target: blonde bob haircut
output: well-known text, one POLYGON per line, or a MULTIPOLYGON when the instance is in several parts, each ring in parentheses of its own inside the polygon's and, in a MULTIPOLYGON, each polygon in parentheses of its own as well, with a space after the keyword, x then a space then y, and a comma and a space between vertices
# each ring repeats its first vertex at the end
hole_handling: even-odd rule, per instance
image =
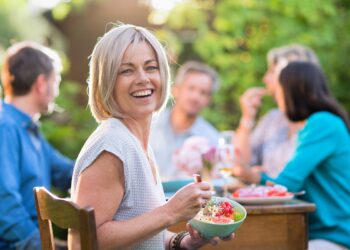
POLYGON ((122 60, 124 54, 129 45, 135 46, 144 42, 148 43, 155 52, 159 67, 162 90, 160 103, 156 110, 157 111, 161 110, 165 105, 169 96, 170 73, 166 54, 163 47, 154 35, 145 28, 128 24, 122 24, 113 28, 105 34, 97 43, 94 48, 90 58, 89 67, 88 89, 89 95, 89 104, 91 112, 97 122, 113 117, 121 119, 128 118, 128 115, 122 112, 115 99, 113 93, 115 86, 118 73, 122 60))

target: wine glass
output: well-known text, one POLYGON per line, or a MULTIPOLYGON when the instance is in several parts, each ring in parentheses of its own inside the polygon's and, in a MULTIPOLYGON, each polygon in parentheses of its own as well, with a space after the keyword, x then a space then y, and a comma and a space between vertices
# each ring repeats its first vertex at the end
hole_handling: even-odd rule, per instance
POLYGON ((215 159, 215 166, 218 171, 223 178, 224 182, 223 193, 224 197, 227 196, 227 189, 226 185, 228 181, 232 174, 232 169, 234 165, 234 156, 235 158, 233 139, 234 135, 234 131, 224 131, 220 133, 220 137, 218 143, 215 159))

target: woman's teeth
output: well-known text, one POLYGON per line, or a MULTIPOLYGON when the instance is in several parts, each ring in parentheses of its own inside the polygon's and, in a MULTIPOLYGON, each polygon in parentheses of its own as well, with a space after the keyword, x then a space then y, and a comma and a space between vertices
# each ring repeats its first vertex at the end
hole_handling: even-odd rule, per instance
POLYGON ((148 96, 152 94, 152 90, 141 90, 143 91, 139 91, 132 93, 132 96, 137 97, 143 97, 148 96))

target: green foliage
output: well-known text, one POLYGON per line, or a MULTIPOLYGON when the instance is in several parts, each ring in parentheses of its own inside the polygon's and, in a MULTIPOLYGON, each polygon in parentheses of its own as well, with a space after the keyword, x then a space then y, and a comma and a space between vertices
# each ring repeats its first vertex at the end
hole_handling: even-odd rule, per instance
MULTIPOLYGON (((214 97, 211 107, 204 111, 204 115, 221 130, 236 128, 240 116, 239 97, 248 87, 262 85, 261 79, 266 70, 266 54, 271 48, 293 43, 300 43, 313 48, 318 55, 329 79, 331 87, 338 100, 350 111, 350 100, 346 93, 350 83, 350 71, 348 71, 350 44, 350 5, 348 1, 326 0, 322 1, 312 0, 272 0, 268 1, 254 0, 219 0, 209 9, 207 1, 187 1, 186 12, 180 4, 169 16, 166 29, 177 34, 183 44, 179 59, 179 64, 188 59, 198 58, 217 69, 221 78, 221 87, 214 97), (201 7, 200 2, 206 2, 207 6, 201 7), (190 29, 191 35, 187 36, 190 29)), ((273 105, 273 100, 264 101, 263 113, 273 105)))
POLYGON ((36 11, 28 11, 29 7, 27 1, 23 0, 14 0, 8 1, 4 0, 0 0, 0 51, 2 54, 8 46, 14 42, 25 40, 33 40, 44 44, 50 39, 51 46, 57 49, 62 50, 64 46, 63 43, 63 37, 50 23, 43 15, 36 11))
MULTIPOLYGON (((96 125, 86 105, 86 87, 73 82, 64 81, 61 85, 61 93, 57 100, 58 105, 63 108, 63 112, 57 112, 48 117, 42 117, 42 130, 47 138, 59 151, 73 159, 76 158, 84 142, 96 125)), ((37 10, 29 11, 28 1, 24 0, 0 0, 0 62, 6 48, 14 42, 25 40, 33 40, 46 45, 48 41, 51 47, 58 51, 62 59, 65 72, 69 66, 69 62, 64 52, 65 47, 63 38, 48 19, 44 17, 43 13, 37 10)), ((51 11, 54 18, 64 18, 72 11, 82 9, 89 0, 72 0, 71 2, 63 1, 51 11)), ((46 16, 50 16, 50 11, 46 11, 46 16)))
POLYGON ((43 117, 42 130, 49 141, 62 153, 74 159, 76 158, 85 141, 96 126, 96 122, 92 117, 90 112, 84 100, 79 102, 82 98, 81 93, 86 93, 81 86, 71 82, 62 82, 60 89, 60 94, 56 101, 58 106, 62 111, 52 114, 51 117, 43 117))
MULTIPOLYGON (((72 10, 73 11, 78 11, 78 12, 84 9, 87 5, 87 3, 91 1, 92 0, 71 0, 69 1, 61 1, 56 7, 51 10, 52 17, 56 20, 62 20, 66 18, 72 10)), ((101 1, 105 1, 103 0, 98 0, 101 1)))

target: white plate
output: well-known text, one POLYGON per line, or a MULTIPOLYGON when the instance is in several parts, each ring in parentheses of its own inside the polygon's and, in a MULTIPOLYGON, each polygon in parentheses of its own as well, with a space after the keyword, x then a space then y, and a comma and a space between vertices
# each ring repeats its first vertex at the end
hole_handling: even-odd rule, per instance
POLYGON ((290 200, 294 198, 294 195, 289 195, 291 196, 280 196, 262 197, 249 197, 251 198, 245 197, 235 197, 231 196, 230 198, 236 201, 236 202, 248 205, 270 204, 276 204, 285 202, 290 200))

